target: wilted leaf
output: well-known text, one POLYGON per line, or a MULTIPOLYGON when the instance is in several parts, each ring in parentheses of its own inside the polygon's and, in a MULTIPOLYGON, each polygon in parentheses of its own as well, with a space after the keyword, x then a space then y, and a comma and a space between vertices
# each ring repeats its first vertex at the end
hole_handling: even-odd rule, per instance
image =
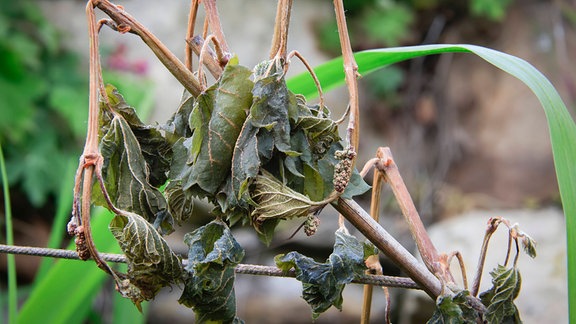
MULTIPOLYGON (((154 127, 143 123, 136 114, 135 110, 127 104, 121 94, 111 85, 107 85, 106 90, 107 90, 108 98, 113 110, 125 119, 138 142, 140 149, 148 167, 149 174, 148 181, 153 187, 158 187, 164 184, 167 179, 167 173, 170 167, 170 162, 172 153, 171 146, 158 130, 154 127)), ((101 123, 105 123, 109 120, 104 112, 101 119, 101 123)), ((102 125, 104 130, 107 129, 106 125, 102 125)))
POLYGON ((251 191, 251 198, 256 204, 252 213, 252 218, 257 222, 261 222, 268 219, 287 219, 297 217, 306 217, 310 212, 310 208, 315 204, 309 198, 291 189, 279 181, 271 174, 263 170, 261 175, 256 176, 253 184, 254 188, 251 191))
POLYGON ((125 297, 129 297, 138 307, 141 301, 152 299, 161 288, 176 283, 180 282, 183 271, 180 260, 174 253, 153 226, 142 217, 136 214, 128 212, 123 212, 114 217, 109 226, 112 233, 117 240, 128 261, 128 268, 127 279, 118 286, 119 290, 125 297))
POLYGON ((190 115, 194 106, 195 98, 185 91, 182 97, 182 101, 178 109, 170 118, 161 128, 167 133, 167 135, 173 143, 182 137, 191 137, 192 133, 189 124, 190 115))
POLYGON ((513 301, 518 297, 521 285, 521 275, 516 267, 509 268, 499 265, 489 274, 492 276, 492 282, 493 286, 488 290, 482 293, 480 297, 484 305, 488 307, 485 316, 488 323, 521 323, 520 315, 513 301))
POLYGON ((533 239, 527 234, 521 230, 518 224, 515 224, 510 230, 511 233, 515 233, 514 236, 520 239, 523 249, 527 255, 528 254, 531 258, 536 258, 536 246, 537 244, 535 240, 533 239))
POLYGON ((180 224, 189 218, 192 214, 194 205, 194 201, 192 196, 185 193, 182 187, 178 181, 174 181, 169 183, 165 190, 165 194, 170 212, 175 219, 180 224))
POLYGON ((343 301, 342 296, 342 292, 346 284, 350 283, 356 277, 361 275, 366 268, 364 262, 364 246, 353 236, 349 234, 343 229, 336 230, 336 240, 333 252, 325 263, 319 263, 308 257, 296 252, 291 252, 285 255, 279 255, 275 257, 276 265, 282 270, 287 271, 293 268, 296 270, 296 279, 302 282, 303 288, 303 297, 311 307, 313 311, 313 317, 317 318, 319 314, 325 311, 332 305, 340 309, 343 301))
MULTIPOLYGON (((149 183, 149 170, 139 144, 128 123, 123 116, 117 113, 112 113, 111 120, 106 126, 100 144, 100 152, 104 159, 102 171, 108 193, 112 202, 117 208, 141 215, 147 220, 156 225, 158 230, 163 234, 173 231, 173 220, 167 208, 166 200, 160 191, 149 183)), ((94 191, 94 202, 107 207, 99 189, 94 191)))
MULTIPOLYGON (((326 155, 322 159, 318 161, 318 170, 324 182, 325 195, 327 195, 334 189, 333 180, 335 166, 339 161, 335 156, 336 151, 344 150, 342 144, 338 142, 332 143, 332 145, 326 155)), ((364 180, 356 169, 354 169, 349 182, 342 194, 342 198, 350 199, 355 196, 363 194, 371 188, 364 180)))
MULTIPOLYGON (((252 91, 253 97, 253 102, 250 108, 251 122, 254 126, 261 128, 265 128, 271 132, 274 140, 274 145, 279 151, 284 152, 290 151, 290 122, 288 116, 288 112, 291 101, 295 102, 294 95, 288 91, 281 67, 275 65, 268 74, 259 75, 255 72, 255 80, 254 87, 252 91)), ((269 64, 275 64, 274 60, 269 64)))
POLYGON ((233 154, 231 177, 232 177, 230 185, 231 192, 227 192, 226 195, 229 201, 238 201, 246 190, 251 179, 257 175, 261 165, 261 161, 259 155, 259 144, 257 136, 259 129, 250 123, 250 116, 245 123, 237 140, 233 154))
POLYGON ((234 268, 243 259, 244 251, 232 235, 227 225, 218 219, 185 235, 184 240, 189 247, 188 263, 185 269, 190 275, 186 283, 184 291, 179 300, 181 304, 194 309, 197 323, 217 322, 226 323, 239 321, 236 317, 236 310, 234 290, 234 281, 235 277, 234 268))
POLYGON ((427 324, 440 324, 451 323, 456 324, 464 323, 475 324, 480 316, 476 311, 467 301, 467 299, 470 295, 469 291, 463 290, 456 294, 444 295, 439 296, 436 301, 436 308, 432 317, 428 320, 427 324))
POLYGON ((304 96, 296 95, 297 109, 298 113, 296 120, 295 128, 304 130, 310 143, 310 150, 318 157, 322 157, 329 149, 332 144, 340 139, 338 132, 337 125, 330 117, 329 111, 326 107, 312 106, 307 106, 304 96))
POLYGON ((249 78, 252 72, 244 67, 230 62, 226 67, 219 81, 207 90, 206 94, 200 95, 192 112, 191 125, 194 129, 192 149, 192 157, 188 163, 192 163, 190 173, 183 187, 186 189, 196 184, 213 196, 229 175, 232 162, 232 156, 236 141, 240 133, 247 115, 247 111, 252 103, 252 93, 253 83, 249 78))
POLYGON ((524 250, 530 257, 535 258, 536 256, 536 241, 526 234, 522 237, 522 245, 524 250))

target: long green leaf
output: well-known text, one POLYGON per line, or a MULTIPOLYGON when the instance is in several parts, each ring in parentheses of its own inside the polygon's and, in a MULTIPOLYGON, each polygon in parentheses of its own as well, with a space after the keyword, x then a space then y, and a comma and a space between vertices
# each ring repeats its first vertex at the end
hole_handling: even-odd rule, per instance
MULTIPOLYGON (((568 274, 576 273, 576 139, 576 126, 564 103, 556 90, 544 75, 527 62, 519 58, 487 48, 471 45, 425 45, 419 46, 373 50, 356 53, 355 57, 359 67, 359 73, 365 75, 388 65, 409 59, 423 56, 446 53, 465 52, 476 54, 488 62, 524 82, 533 92, 540 102, 545 112, 549 128, 556 172, 564 211, 566 217, 568 260, 568 274)), ((344 74, 342 66, 342 59, 338 58, 316 67, 315 71, 324 89, 328 90, 344 83, 344 74)), ((308 74, 304 73, 289 80, 288 85, 292 91, 311 97, 315 96, 316 90, 312 79, 308 74)), ((569 305, 576 305, 576 276, 569 275, 568 279, 569 293, 569 305)), ((572 307, 569 314, 571 322, 576 323, 576 308, 572 307)))
MULTIPOLYGON (((0 176, 4 193, 5 217, 6 245, 14 245, 12 222, 12 214, 11 205, 7 175, 2 147, 0 141, 0 176)), ((8 318, 10 323, 14 323, 17 315, 17 278, 15 256, 13 255, 7 255, 8 281, 8 318)))
MULTIPOLYGON (((69 159, 67 164, 65 174, 61 176, 63 180, 57 198, 55 215, 47 245, 48 248, 60 248, 64 235, 64 231, 66 227, 66 223, 69 219, 73 200, 73 195, 71 195, 74 179, 75 169, 77 165, 77 161, 74 159, 69 159)), ((56 260, 48 258, 43 258, 40 265, 35 278, 35 282, 41 281, 46 273, 47 273, 56 260)))

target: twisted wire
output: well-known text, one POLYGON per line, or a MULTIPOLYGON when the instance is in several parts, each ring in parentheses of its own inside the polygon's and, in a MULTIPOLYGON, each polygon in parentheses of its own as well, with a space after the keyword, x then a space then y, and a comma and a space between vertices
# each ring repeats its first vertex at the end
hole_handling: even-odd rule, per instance
MULTIPOLYGON (((0 253, 24 255, 74 260, 80 260, 75 250, 69 250, 48 248, 24 246, 15 246, 0 244, 0 253)), ((398 288, 415 289, 422 289, 412 279, 405 277, 378 275, 362 275, 351 282, 361 284, 368 284, 378 286, 382 286, 398 288)), ((296 277, 296 271, 292 269, 288 271, 284 271, 276 267, 250 264, 240 264, 236 266, 235 271, 238 274, 243 274, 267 276, 278 277, 296 277)), ((99 253, 102 259, 109 262, 122 263, 128 262, 125 256, 121 254, 99 253)), ((184 266, 186 266, 187 260, 182 260, 184 266)))

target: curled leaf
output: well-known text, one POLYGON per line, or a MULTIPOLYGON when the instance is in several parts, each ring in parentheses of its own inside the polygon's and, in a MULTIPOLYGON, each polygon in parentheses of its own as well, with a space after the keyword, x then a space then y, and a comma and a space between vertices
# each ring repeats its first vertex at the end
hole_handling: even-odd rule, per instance
POLYGON ((191 164, 190 172, 184 186, 185 189, 196 184, 213 196, 229 175, 232 162, 232 156, 236 141, 242 129, 249 108, 252 102, 252 93, 253 83, 249 78, 251 74, 250 70, 242 66, 229 63, 226 67, 220 79, 204 93, 199 96, 191 116, 191 127, 194 131, 192 143, 191 156, 189 160, 191 164))
POLYGON ((518 224, 514 224, 510 229, 510 234, 514 236, 512 237, 518 238, 522 241, 521 242, 524 252, 530 256, 531 258, 535 258, 536 256, 536 246, 537 244, 535 240, 527 234, 521 230, 518 224))
POLYGON ((536 256, 536 241, 526 234, 522 237, 522 245, 524 250, 530 257, 535 258, 536 256))
POLYGON ((169 139, 174 142, 183 137, 187 138, 192 136, 192 133, 189 124, 190 115, 194 106, 195 98, 186 91, 183 94, 181 103, 177 110, 164 125, 161 125, 161 129, 165 131, 169 139))
POLYGON ((281 220, 294 217, 302 217, 306 216, 310 213, 311 201, 305 196, 300 194, 281 183, 271 174, 263 169, 262 174, 256 176, 251 187, 249 201, 250 199, 253 208, 250 214, 250 221, 257 233, 260 240, 267 245, 271 243, 277 226, 281 220))
POLYGON ((254 202, 255 206, 252 212, 252 218, 257 222, 261 222, 270 219, 287 219, 297 217, 307 217, 310 212, 310 208, 315 204, 307 197, 295 191, 283 184, 268 172, 264 171, 260 175, 256 176, 251 193, 251 198, 254 202))
POLYGON ((253 102, 250 108, 251 121, 254 126, 269 130, 274 140, 274 145, 279 151, 284 152, 290 151, 290 122, 288 116, 289 107, 294 100, 294 96, 288 89, 284 78, 281 74, 284 72, 276 66, 270 75, 260 77, 255 75, 256 80, 252 91, 253 97, 253 102))
POLYGON ((305 98, 300 95, 296 95, 296 99, 298 115, 296 117, 296 122, 294 128, 304 130, 310 143, 312 153, 319 157, 323 156, 334 142, 337 142, 340 138, 338 133, 337 124, 330 117, 329 111, 326 107, 312 106, 306 105, 305 98))
POLYGON ((442 324, 449 323, 458 324, 463 323, 470 324, 474 324, 478 322, 479 316, 478 312, 470 305, 467 299, 470 295, 469 291, 465 290, 462 290, 455 294, 439 295, 436 301, 436 308, 434 313, 427 323, 430 324, 442 324))
MULTIPOLYGON (((113 110, 127 122, 139 145, 148 169, 148 181, 152 186, 157 187, 163 185, 167 179, 167 172, 170 167, 170 162, 172 155, 171 146, 156 127, 144 124, 138 117, 134 108, 128 105, 122 96, 115 87, 107 84, 106 89, 108 98, 113 110)), ((114 114, 111 115, 102 110, 100 121, 102 127, 101 134, 106 131, 111 118, 115 118, 114 114)))
POLYGON ((180 224, 189 218, 192 214, 194 205, 194 201, 192 196, 187 194, 183 190, 181 185, 178 181, 168 183, 170 184, 165 188, 165 194, 169 208, 170 212, 179 224, 180 224))
MULTIPOLYGON (((146 220, 157 225, 162 234, 170 233, 173 229, 172 225, 173 221, 167 207, 166 200, 160 191, 149 182, 149 167, 146 162, 140 145, 129 124, 123 116, 114 112, 111 119, 104 129, 100 144, 100 151, 104 159, 102 173, 111 202, 118 208, 143 216, 146 220)), ((94 202, 103 206, 108 206, 99 189, 94 191, 94 202)))
POLYGON ((141 301, 152 299, 161 288, 179 282, 183 273, 181 261, 170 248, 153 226, 142 217, 134 213, 122 211, 113 218, 109 226, 112 233, 117 240, 128 261, 128 269, 127 278, 116 285, 122 296, 128 297, 139 307, 141 301))
POLYGON ((366 268, 364 262, 364 246, 353 236, 348 234, 346 230, 340 229, 335 232, 336 239, 333 252, 325 263, 319 263, 308 257, 296 252, 291 252, 284 255, 277 255, 275 258, 276 265, 282 270, 287 271, 293 268, 296 270, 296 279, 302 282, 303 288, 303 297, 313 310, 313 318, 317 318, 319 314, 325 311, 333 305, 339 309, 342 307, 342 292, 346 284, 350 283, 356 277, 362 275, 366 268))
POLYGON ((185 235, 184 240, 189 248, 188 263, 185 269, 189 274, 183 293, 179 300, 181 304, 194 309, 197 323, 216 322, 226 323, 237 322, 234 289, 235 272, 234 267, 243 259, 244 251, 232 235, 227 225, 218 219, 190 233, 185 235))
POLYGON ((485 318, 489 324, 496 323, 521 323, 519 312, 513 301, 518 297, 521 285, 521 277, 519 271, 516 267, 507 268, 499 264, 490 274, 492 277, 492 287, 480 295, 480 299, 487 308, 485 318))

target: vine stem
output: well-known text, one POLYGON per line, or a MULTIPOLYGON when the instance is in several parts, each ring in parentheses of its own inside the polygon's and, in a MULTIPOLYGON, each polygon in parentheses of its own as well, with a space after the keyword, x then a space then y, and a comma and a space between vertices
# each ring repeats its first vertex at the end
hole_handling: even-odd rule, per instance
POLYGON ((77 251, 79 255, 84 256, 87 254, 93 258, 99 267, 108 273, 114 275, 112 269, 101 259, 93 241, 90 224, 90 214, 92 189, 92 185, 95 169, 101 166, 102 158, 99 153, 98 148, 98 121, 99 111, 98 92, 102 83, 101 74, 100 58, 98 50, 99 45, 98 38, 99 25, 96 21, 93 3, 89 1, 86 7, 86 13, 88 24, 88 29, 90 44, 90 73, 88 126, 86 140, 83 152, 75 178, 74 193, 73 214, 72 219, 69 224, 69 233, 77 236, 77 251))
POLYGON ((361 207, 353 200, 340 197, 337 201, 332 203, 336 210, 340 213, 366 237, 371 242, 381 251, 390 258, 393 262, 399 266, 430 296, 434 299, 441 294, 442 290, 440 281, 390 234, 379 224, 361 207))
MULTIPOLYGON (((17 246, 0 244, 0 253, 37 256, 44 257, 48 257, 72 260, 81 260, 75 250, 70 250, 47 248, 24 246, 17 246)), ((409 289, 422 289, 411 278, 404 277, 377 275, 363 275, 352 281, 353 283, 409 289)), ((236 274, 242 274, 266 276, 277 277, 284 277, 293 278, 297 276, 295 270, 285 271, 273 266, 267 266, 251 264, 238 264, 235 269, 236 274)), ((125 255, 121 254, 100 253, 102 259, 109 262, 122 263, 126 263, 127 259, 125 255)), ((189 260, 183 259, 181 265, 186 266, 189 260)))
MULTIPOLYGON (((347 135, 349 143, 356 153, 358 153, 359 137, 359 110, 358 87, 357 76, 358 78, 358 66, 354 58, 347 27, 343 2, 342 0, 334 0, 334 5, 343 59, 344 65, 345 79, 348 90, 350 111, 349 121, 347 131, 347 135)), ((356 158, 352 159, 354 163, 356 158)))
POLYGON ((205 0, 203 1, 207 17, 207 20, 212 34, 214 34, 219 42, 223 52, 229 53, 229 48, 226 41, 221 25, 217 8, 216 4, 216 0, 205 0))
POLYGON ((274 32, 269 56, 271 60, 275 57, 279 57, 286 60, 287 50, 287 43, 289 26, 291 13, 291 9, 293 0, 279 0, 277 6, 276 18, 274 28, 274 32))
POLYGON ((205 40, 201 36, 197 35, 186 41, 189 46, 190 46, 192 51, 199 57, 203 57, 203 65, 205 66, 215 79, 219 79, 222 73, 223 73, 223 69, 218 62, 216 58, 216 54, 210 47, 206 47, 205 51, 205 55, 201 56, 201 52, 204 47, 205 40))
MULTIPOLYGON (((383 182, 383 176, 378 170, 374 170, 373 176, 371 200, 370 213, 373 219, 377 222, 379 221, 380 204, 380 200, 383 182)), ((360 323, 367 324, 370 322, 371 308, 373 292, 373 285, 364 285, 363 296, 363 304, 360 323)), ((382 274, 382 268, 380 264, 378 254, 367 257, 366 264, 368 268, 367 272, 372 271, 378 274, 382 274)), ((386 311, 385 322, 389 323, 388 315, 390 306, 387 302, 385 306, 386 311)), ((385 291, 385 295, 389 292, 385 291)))
POLYGON ((185 57, 185 66, 189 71, 193 71, 192 58, 193 60, 193 50, 190 42, 194 36, 194 32, 197 15, 199 4, 199 0, 192 0, 191 2, 188 20, 187 32, 186 36, 185 57))
POLYGON ((383 175, 385 179, 389 184, 394 194, 415 241, 419 252, 428 270, 435 274, 440 274, 444 282, 452 282, 454 281, 450 273, 441 266, 440 257, 423 224, 409 192, 402 178, 389 148, 385 147, 380 147, 377 151, 377 157, 379 161, 375 166, 383 175))

